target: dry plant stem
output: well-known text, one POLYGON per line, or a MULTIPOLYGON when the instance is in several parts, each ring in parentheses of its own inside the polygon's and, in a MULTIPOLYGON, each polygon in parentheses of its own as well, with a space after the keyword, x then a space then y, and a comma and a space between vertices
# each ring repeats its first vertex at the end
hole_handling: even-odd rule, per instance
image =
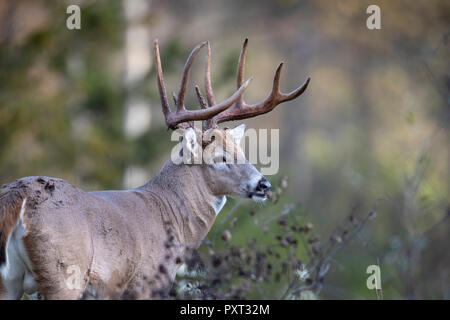
POLYGON ((290 295, 295 295, 303 291, 316 289, 316 294, 318 294, 322 287, 322 279, 327 272, 329 268, 332 257, 357 234, 371 217, 372 211, 370 211, 365 217, 362 221, 358 222, 357 226, 353 229, 351 233, 341 242, 337 244, 330 245, 329 249, 325 251, 325 253, 321 255, 316 263, 312 266, 307 265, 306 268, 309 274, 315 273, 314 279, 310 285, 304 285, 296 287, 294 286, 299 282, 295 278, 288 286, 285 292, 280 299, 284 299, 290 295))

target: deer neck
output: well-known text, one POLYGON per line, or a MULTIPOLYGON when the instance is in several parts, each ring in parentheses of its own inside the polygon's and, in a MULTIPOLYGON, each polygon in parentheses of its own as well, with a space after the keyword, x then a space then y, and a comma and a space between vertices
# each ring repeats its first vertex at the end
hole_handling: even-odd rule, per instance
POLYGON ((164 165, 158 174, 148 183, 143 188, 148 191, 159 196, 165 204, 165 209, 163 213, 163 218, 174 231, 179 235, 178 240, 189 246, 198 247, 204 239, 214 223, 217 214, 223 206, 225 201, 225 196, 218 197, 213 194, 205 181, 201 170, 200 165, 187 165, 183 164, 177 165, 169 160, 164 165))

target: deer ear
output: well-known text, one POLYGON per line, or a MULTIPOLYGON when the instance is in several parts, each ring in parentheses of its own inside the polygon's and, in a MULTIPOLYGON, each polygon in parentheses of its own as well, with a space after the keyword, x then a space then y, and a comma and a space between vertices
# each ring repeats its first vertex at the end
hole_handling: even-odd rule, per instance
POLYGON ((185 150, 190 154, 191 154, 196 158, 199 154, 199 145, 197 141, 196 133, 195 132, 192 128, 187 128, 184 133, 183 144, 183 150, 185 150))
POLYGON ((228 131, 234 139, 235 143, 238 145, 239 145, 241 140, 244 135, 245 131, 245 124, 242 124, 228 131))

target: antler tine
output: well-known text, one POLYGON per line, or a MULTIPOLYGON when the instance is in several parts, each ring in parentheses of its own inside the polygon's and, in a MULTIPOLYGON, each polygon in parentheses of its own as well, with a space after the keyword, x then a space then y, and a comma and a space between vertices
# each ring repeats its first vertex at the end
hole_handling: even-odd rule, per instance
MULTIPOLYGON (((201 107, 203 109, 207 109, 208 107, 207 103, 201 93, 199 86, 195 86, 195 90, 201 107)), ((213 117, 204 121, 202 125, 204 131, 210 128, 214 128, 218 126, 216 124, 213 117)))
POLYGON ((201 109, 206 109, 207 107, 206 101, 205 100, 203 96, 200 91, 200 89, 198 85, 195 86, 195 91, 197 95, 197 97, 199 101, 201 109))
MULTIPOLYGON (((223 112, 215 117, 216 124, 217 123, 233 120, 239 120, 257 116, 271 111, 278 105, 284 102, 292 100, 301 95, 306 89, 310 81, 310 77, 301 86, 289 93, 285 94, 280 91, 280 81, 283 62, 281 62, 277 68, 274 77, 272 90, 268 96, 261 102, 253 105, 249 105, 244 102, 242 96, 237 100, 236 105, 232 108, 223 112)), ((248 39, 245 39, 243 47, 240 55, 237 76, 237 84, 239 85, 243 77, 248 39)))
POLYGON ((281 72, 284 62, 281 62, 277 68, 276 72, 274 77, 272 90, 268 97, 266 97, 262 102, 250 106, 246 105, 247 107, 258 108, 265 106, 270 102, 272 103, 271 110, 278 104, 294 99, 304 92, 309 84, 310 78, 307 79, 301 86, 289 93, 285 94, 280 91, 280 84, 281 72))
MULTIPOLYGON (((244 73, 246 57, 247 47, 248 43, 248 39, 247 37, 244 41, 239 58, 237 74, 237 87, 241 87, 244 77, 244 73)), ((242 97, 237 101, 236 106, 236 108, 241 108, 244 102, 243 101, 243 97, 242 97)))
MULTIPOLYGON (((237 88, 241 87, 243 82, 244 76, 245 64, 247 47, 248 43, 248 37, 244 41, 240 54, 238 63, 237 76, 237 88)), ((242 108, 245 103, 244 103, 242 94, 237 100, 234 106, 223 113, 226 114, 232 114, 242 112, 242 108)), ((217 127, 217 124, 226 120, 221 121, 220 119, 224 116, 223 114, 219 114, 210 122, 213 126, 217 127)), ((207 75, 209 81, 210 74, 209 70, 210 64, 210 52, 208 52, 207 72, 205 74, 205 80, 207 75)))
POLYGON ((244 92, 248 86, 252 78, 250 78, 231 96, 220 104, 217 104, 208 108, 199 110, 188 110, 184 109, 180 111, 174 112, 169 113, 169 128, 176 128, 177 125, 183 122, 198 120, 207 120, 211 118, 233 105, 237 100, 244 92))
MULTIPOLYGON (((282 61, 277 68, 274 79, 273 87, 271 95, 273 96, 278 103, 279 104, 283 102, 289 101, 294 99, 301 95, 306 89, 309 84, 310 80, 309 76, 306 81, 300 86, 296 89, 286 94, 281 92, 279 88, 280 86, 280 80, 282 67, 284 63, 282 61)), ((259 104, 264 104, 264 100, 263 102, 259 104)), ((259 105, 255 105, 256 108, 259 105)))
POLYGON ((212 87, 211 80, 211 49, 209 41, 207 43, 207 59, 205 69, 205 75, 204 79, 205 83, 205 88, 208 104, 210 107, 214 105, 215 105, 215 99, 212 87))
POLYGON ((172 97, 175 105, 177 105, 177 96, 175 92, 173 90, 172 95, 172 97))
POLYGON ((157 80, 159 91, 162 108, 162 110, 167 122, 167 118, 170 113, 171 113, 170 108, 170 106, 167 97, 165 85, 163 75, 160 56, 159 47, 159 40, 155 38, 154 45, 154 49, 156 64, 157 76, 157 80))
POLYGON ((207 44, 207 42, 202 42, 195 47, 190 54, 185 64, 181 81, 180 88, 177 99, 177 111, 181 111, 181 110, 185 109, 184 104, 184 99, 188 82, 189 78, 189 74, 194 60, 201 48, 207 44))

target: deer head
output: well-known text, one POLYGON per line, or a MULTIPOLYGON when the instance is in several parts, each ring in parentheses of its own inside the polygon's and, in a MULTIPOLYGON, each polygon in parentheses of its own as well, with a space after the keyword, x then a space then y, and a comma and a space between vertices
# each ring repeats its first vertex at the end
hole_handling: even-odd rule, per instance
POLYGON ((189 152, 189 156, 195 159, 206 152, 206 155, 198 166, 200 172, 213 194, 217 196, 231 195, 250 198, 255 201, 265 200, 271 185, 263 175, 251 164, 246 160, 240 145, 245 129, 245 125, 240 125, 232 129, 221 129, 218 124, 226 121, 241 120, 269 112, 281 103, 295 99, 305 91, 309 83, 310 78, 301 86, 287 94, 280 91, 280 77, 283 63, 280 63, 276 70, 273 83, 272 91, 262 102, 252 105, 246 104, 242 96, 252 78, 244 82, 244 70, 248 39, 244 41, 239 59, 237 75, 237 91, 222 103, 216 103, 211 82, 211 50, 209 42, 202 42, 195 47, 190 54, 185 64, 178 93, 173 92, 172 96, 176 107, 176 111, 171 111, 166 91, 161 64, 158 41, 156 38, 155 43, 155 54, 158 85, 163 113, 168 127, 173 130, 184 129, 184 141, 180 142, 182 149, 181 155, 185 152, 189 152), (186 110, 184 100, 191 68, 195 58, 199 52, 205 45, 207 49, 207 57, 204 76, 206 100, 197 85, 195 91, 201 108, 197 110, 186 110), (195 120, 203 120, 203 132, 197 129, 192 125, 195 120))

